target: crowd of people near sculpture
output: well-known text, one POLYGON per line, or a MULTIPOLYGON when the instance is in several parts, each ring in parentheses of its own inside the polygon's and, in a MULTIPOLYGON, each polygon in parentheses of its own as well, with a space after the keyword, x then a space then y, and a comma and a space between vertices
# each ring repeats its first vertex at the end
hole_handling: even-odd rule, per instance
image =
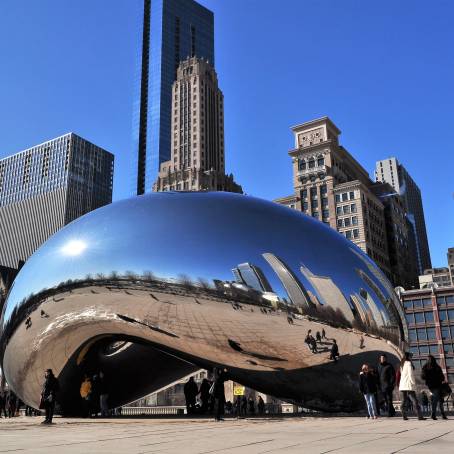
POLYGON ((265 414, 265 402, 260 395, 255 401, 250 395, 249 398, 244 395, 236 395, 233 402, 225 400, 224 382, 229 379, 227 369, 214 369, 214 378, 212 382, 204 378, 199 389, 192 375, 184 385, 184 392, 186 403, 187 415, 203 414, 214 414, 217 421, 222 420, 222 416, 226 413, 233 416, 239 417, 256 414, 260 415, 265 414), (197 402, 197 396, 199 396, 199 402, 197 402))
POLYGON ((337 362, 339 355, 340 357, 339 350, 336 339, 327 339, 326 334, 324 327, 321 331, 317 331, 314 338, 311 328, 309 329, 305 339, 305 342, 311 352, 315 354, 320 353, 328 350, 330 354, 329 359, 335 362, 337 362), (326 347, 326 344, 330 345, 330 347, 326 347))
MULTIPOLYGON (((426 420, 422 411, 429 411, 429 400, 425 392, 421 393, 422 408, 419 402, 416 392, 417 388, 415 368, 411 360, 411 353, 406 352, 403 357, 397 370, 388 362, 386 354, 380 355, 377 369, 368 364, 363 364, 359 376, 359 388, 365 399, 368 414, 367 418, 377 419, 381 412, 385 410, 387 417, 393 417, 396 413, 393 403, 393 391, 397 385, 400 394, 401 402, 401 412, 403 420, 408 420, 408 412, 411 410, 415 411, 419 420, 426 420)), ((437 420, 436 412, 438 406, 442 418, 447 419, 444 407, 444 399, 451 394, 451 390, 440 367, 433 356, 429 355, 426 362, 421 371, 421 378, 425 383, 431 395, 431 419, 437 420)))

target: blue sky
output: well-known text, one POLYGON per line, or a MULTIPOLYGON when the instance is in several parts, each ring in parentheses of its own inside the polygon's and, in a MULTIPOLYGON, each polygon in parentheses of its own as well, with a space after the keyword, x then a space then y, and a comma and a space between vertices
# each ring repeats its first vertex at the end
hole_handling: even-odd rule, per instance
MULTIPOLYGON (((341 142, 372 175, 376 160, 396 155, 422 189, 433 266, 445 266, 447 248, 454 245, 454 191, 452 183, 453 153, 451 135, 454 124, 454 55, 452 51, 454 3, 448 0, 427 1, 279 0, 199 0, 215 12, 216 62, 220 85, 225 97, 226 167, 249 194, 269 199, 290 194, 292 190, 291 166, 287 151, 294 145, 290 126, 327 114, 342 131, 341 142)), ((116 155, 114 200, 131 195, 132 111, 135 66, 137 59, 141 0, 0 0, 0 158, 72 130, 116 155)))

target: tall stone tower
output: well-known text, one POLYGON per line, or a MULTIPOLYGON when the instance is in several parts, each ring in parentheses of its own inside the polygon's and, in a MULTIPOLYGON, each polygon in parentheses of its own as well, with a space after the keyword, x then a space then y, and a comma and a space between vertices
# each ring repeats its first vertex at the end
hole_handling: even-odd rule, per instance
POLYGON ((233 175, 225 175, 224 120, 223 95, 218 86, 217 76, 215 70, 206 60, 193 57, 181 62, 177 72, 177 77, 172 88, 171 145, 171 159, 160 164, 159 175, 153 187, 153 191, 184 190, 193 190, 224 191, 242 193, 242 188, 234 182, 233 175))

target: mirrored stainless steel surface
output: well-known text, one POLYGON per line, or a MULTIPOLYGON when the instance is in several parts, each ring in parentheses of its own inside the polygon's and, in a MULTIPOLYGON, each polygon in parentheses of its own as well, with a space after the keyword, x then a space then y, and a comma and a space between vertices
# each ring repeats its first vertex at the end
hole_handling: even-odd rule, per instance
POLYGON ((355 409, 363 405, 357 386, 358 371, 364 362, 376 363, 380 352, 387 352, 390 359, 396 361, 407 338, 405 319, 391 285, 372 260, 343 236, 322 223, 294 210, 260 199, 228 193, 180 193, 151 194, 117 202, 90 213, 71 223, 52 237, 27 261, 14 282, 3 311, 1 346, 4 373, 10 385, 26 403, 37 407, 45 369, 52 368, 61 381, 60 402, 64 413, 77 413, 81 407, 79 388, 84 373, 104 372, 110 383, 110 403, 112 407, 132 401, 200 368, 226 367, 233 380, 265 393, 312 408, 331 411, 355 409), (305 341, 308 331, 327 333, 313 354, 305 341), (333 338, 338 342, 340 356, 337 363, 329 359, 333 338))

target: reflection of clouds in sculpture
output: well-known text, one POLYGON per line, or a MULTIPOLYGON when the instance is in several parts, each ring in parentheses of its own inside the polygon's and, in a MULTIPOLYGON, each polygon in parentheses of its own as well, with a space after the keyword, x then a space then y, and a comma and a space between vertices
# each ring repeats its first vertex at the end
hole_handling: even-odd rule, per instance
MULTIPOLYGON (((76 374, 88 363, 97 368, 134 371, 130 393, 149 392, 195 367, 209 367, 216 364, 228 366, 238 381, 290 400, 301 401, 314 408, 325 408, 331 391, 314 392, 318 376, 330 376, 329 342, 314 356, 305 346, 304 339, 308 329, 327 331, 329 338, 336 338, 345 357, 336 371, 349 379, 342 382, 347 391, 356 377, 356 362, 367 361, 367 351, 390 351, 403 340, 402 320, 390 285, 372 261, 336 231, 300 213, 272 203, 244 196, 222 193, 158 193, 113 203, 78 219, 58 232, 29 259, 19 274, 8 298, 2 323, 2 350, 5 354, 6 374, 25 402, 39 395, 38 371, 49 364, 63 377, 63 388, 72 386, 66 377, 76 374), (365 349, 356 351, 355 330, 376 335, 365 349), (30 357, 25 346, 38 344, 42 347, 30 357), (33 325, 25 331, 24 322, 30 316, 33 325), (19 379, 25 368, 33 378, 19 379), (154 368, 142 369, 151 360, 154 368), (41 310, 48 314, 47 319, 39 316, 41 310)), ((117 404, 133 397, 119 392, 111 397, 117 404)), ((339 401, 335 404, 346 409, 353 401, 339 401)))

